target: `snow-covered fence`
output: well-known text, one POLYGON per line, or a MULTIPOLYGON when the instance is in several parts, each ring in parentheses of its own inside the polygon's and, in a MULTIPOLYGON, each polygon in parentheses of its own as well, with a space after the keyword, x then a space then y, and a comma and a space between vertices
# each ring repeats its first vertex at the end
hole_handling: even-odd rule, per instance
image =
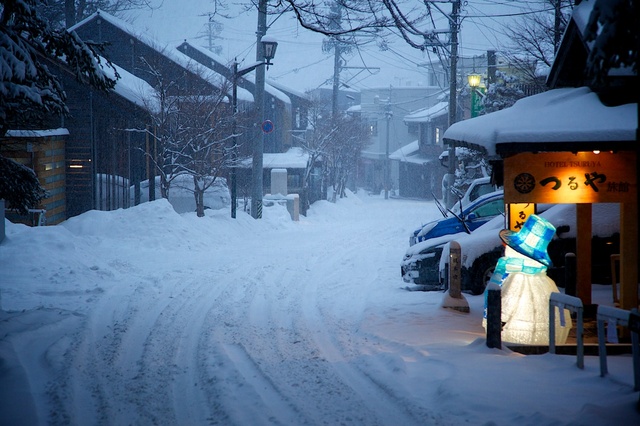
POLYGON ((640 354, 639 339, 638 335, 640 326, 640 317, 637 309, 629 311, 614 307, 599 305, 597 313, 597 324, 600 365, 600 375, 603 377, 608 373, 606 345, 607 340, 612 343, 617 343, 617 325, 627 326, 631 333, 633 357, 634 381, 634 390, 640 390, 640 354), (605 322, 609 325, 605 331, 605 322))
POLYGON ((577 315, 576 322, 577 332, 576 342, 577 350, 577 364, 578 368, 583 369, 584 365, 583 318, 583 305, 581 300, 577 297, 555 292, 550 294, 549 307, 549 352, 555 355, 555 307, 558 307, 560 315, 560 322, 563 327, 565 326, 564 309, 568 309, 577 315))

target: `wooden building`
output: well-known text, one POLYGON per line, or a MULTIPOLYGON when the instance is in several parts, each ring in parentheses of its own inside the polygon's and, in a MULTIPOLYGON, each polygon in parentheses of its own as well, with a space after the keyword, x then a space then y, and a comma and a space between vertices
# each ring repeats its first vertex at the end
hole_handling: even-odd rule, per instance
POLYGON ((596 83, 590 79, 585 71, 590 47, 585 38, 587 21, 596 1, 584 1, 576 6, 548 78, 549 91, 520 100, 511 108, 454 124, 445 133, 445 143, 461 146, 471 146, 484 151, 495 160, 494 178, 505 187, 505 203, 568 203, 577 205, 577 295, 585 305, 591 304, 591 237, 592 203, 620 203, 620 307, 627 310, 638 307, 638 266, 639 262, 638 191, 638 76, 630 68, 620 69, 596 83))

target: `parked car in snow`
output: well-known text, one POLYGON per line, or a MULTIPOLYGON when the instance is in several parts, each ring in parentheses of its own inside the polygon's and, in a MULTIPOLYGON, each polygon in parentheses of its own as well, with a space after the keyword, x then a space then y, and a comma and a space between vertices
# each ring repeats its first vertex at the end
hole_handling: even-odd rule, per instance
MULTIPOLYGON (((497 218, 471 234, 461 234, 455 239, 461 246, 461 268, 462 290, 475 294, 482 294, 498 260, 503 254, 503 244, 498 232, 505 227, 501 218, 497 218)), ((611 284, 610 255, 619 252, 620 243, 619 204, 603 204, 593 204, 592 235, 592 257, 591 262, 593 283, 611 284)), ((564 287, 564 276, 565 254, 576 252, 576 215, 574 203, 539 206, 548 209, 538 214, 551 222, 556 228, 556 234, 547 247, 547 251, 553 263, 547 273, 559 287, 564 287)), ((449 265, 449 242, 442 244, 439 260, 439 288, 445 288, 447 284, 449 265)))
POLYGON ((454 213, 460 213, 461 207, 463 208, 480 197, 486 194, 497 191, 500 189, 497 185, 491 183, 491 179, 489 176, 475 179, 472 182, 463 194, 459 196, 459 201, 452 206, 451 209, 454 213))
POLYGON ((467 234, 465 233, 456 233, 433 238, 418 243, 409 247, 406 252, 401 263, 401 275, 404 282, 417 285, 427 290, 434 290, 443 288, 439 275, 439 269, 442 250, 446 244, 467 234))
POLYGON ((450 210, 448 216, 438 220, 432 221, 415 230, 410 236, 409 242, 410 246, 423 241, 442 236, 462 232, 470 233, 495 217, 504 213, 504 198, 503 191, 496 191, 480 197, 463 208, 461 213, 456 213, 450 210))
POLYGON ((498 223, 503 223, 504 202, 502 190, 481 196, 464 209, 461 215, 450 212, 450 216, 439 221, 435 221, 416 231, 410 236, 410 244, 401 263, 401 276, 405 282, 422 286, 427 289, 440 288, 439 269, 440 258, 443 247, 450 241, 461 237, 481 227, 488 222, 498 219, 498 223))

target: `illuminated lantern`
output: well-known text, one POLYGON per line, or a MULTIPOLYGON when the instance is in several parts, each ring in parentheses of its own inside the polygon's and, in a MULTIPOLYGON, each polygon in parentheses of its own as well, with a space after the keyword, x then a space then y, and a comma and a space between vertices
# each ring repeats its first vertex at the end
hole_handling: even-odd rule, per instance
MULTIPOLYGON (((556 231, 550 222, 536 215, 530 215, 520 231, 502 230, 500 236, 506 246, 502 268, 504 268, 501 299, 502 309, 501 317, 503 322, 502 339, 505 342, 536 345, 549 345, 549 297, 552 292, 559 292, 556 283, 546 275, 547 267, 552 265, 547 252, 547 247, 556 231)), ((565 344, 571 325, 570 311, 565 311, 556 317, 555 332, 557 344, 565 344)))

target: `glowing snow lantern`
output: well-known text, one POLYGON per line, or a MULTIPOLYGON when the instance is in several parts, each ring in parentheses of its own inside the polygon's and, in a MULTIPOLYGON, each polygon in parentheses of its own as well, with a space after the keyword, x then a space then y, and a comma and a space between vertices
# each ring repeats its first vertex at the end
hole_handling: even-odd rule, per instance
MULTIPOLYGON (((501 230, 500 236, 506 245, 504 261, 502 266, 504 279, 502 286, 502 310, 501 317, 504 324, 502 331, 502 340, 506 342, 536 345, 549 345, 549 297, 552 292, 558 292, 557 286, 546 274, 547 269, 552 263, 547 252, 547 247, 555 232, 555 227, 542 217, 532 214, 527 219, 520 231, 501 230)), ((571 325, 570 312, 564 309, 564 326, 560 325, 562 315, 556 316, 556 344, 565 344, 571 325)))

